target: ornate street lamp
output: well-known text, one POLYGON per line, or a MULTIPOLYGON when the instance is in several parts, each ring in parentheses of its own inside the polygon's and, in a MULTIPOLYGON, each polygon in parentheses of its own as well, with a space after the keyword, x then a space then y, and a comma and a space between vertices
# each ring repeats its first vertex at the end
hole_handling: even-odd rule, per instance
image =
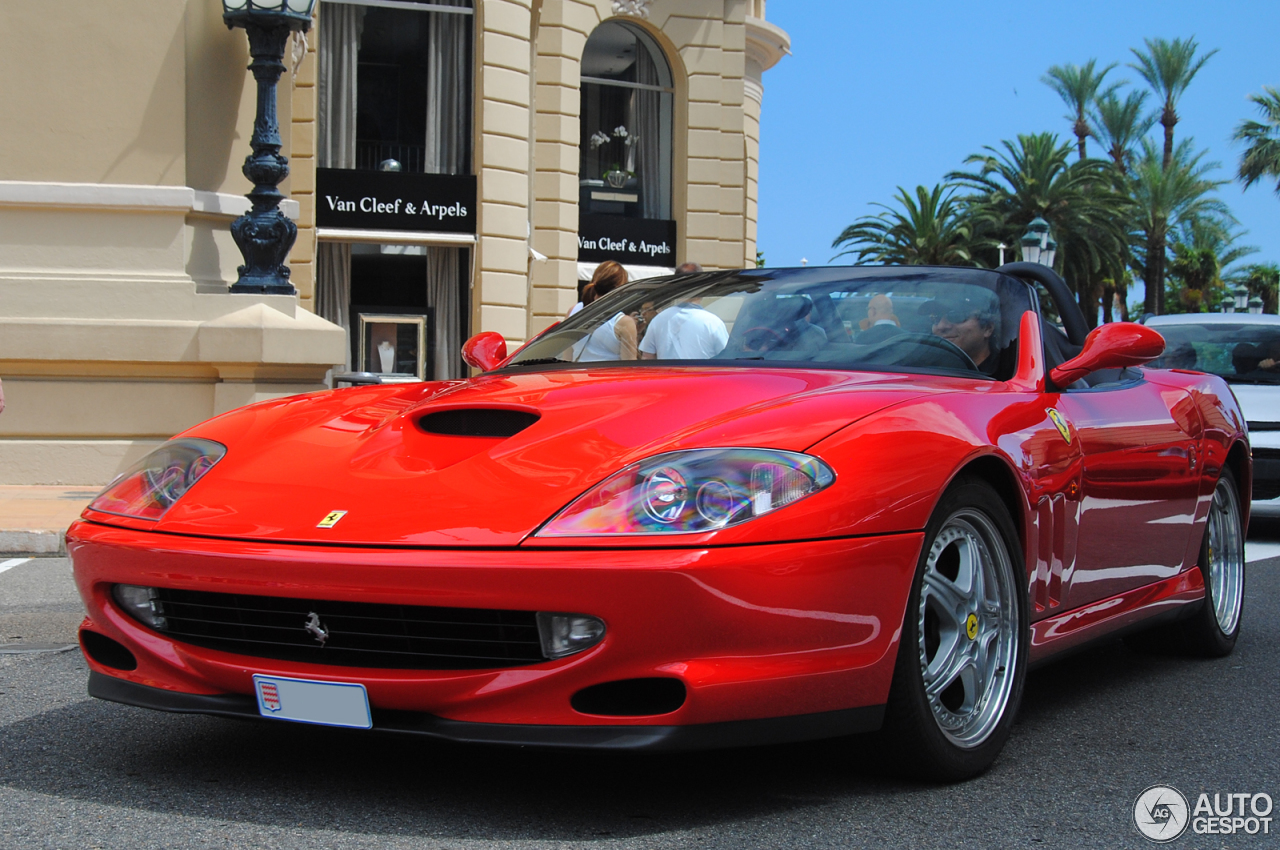
POLYGON ((1248 299, 1248 312, 1251 314, 1261 314, 1263 311, 1263 301, 1260 296, 1255 295, 1248 299))
POLYGON ((1057 243, 1050 239, 1050 224, 1042 218, 1038 217, 1030 222, 1027 230, 1020 240, 1022 258, 1024 262, 1038 263, 1051 267, 1056 251, 1057 243))
POLYGON ((229 290, 233 293, 297 294, 289 279, 290 270, 284 263, 297 237, 297 226, 278 208, 283 196, 276 187, 289 175, 288 159, 282 155, 276 108, 276 85, 285 68, 283 61, 285 46, 291 32, 309 30, 316 0, 223 0, 224 21, 229 28, 244 27, 248 37, 252 62, 248 67, 257 82, 257 109, 250 146, 253 152, 246 158, 242 172, 255 186, 247 195, 252 205, 251 211, 231 224, 231 233, 247 263, 238 267, 239 277, 229 290))
POLYGON ((1247 286, 1242 283, 1232 289, 1233 301, 1230 312, 1237 313, 1242 313, 1247 310, 1249 302, 1249 292, 1247 286))

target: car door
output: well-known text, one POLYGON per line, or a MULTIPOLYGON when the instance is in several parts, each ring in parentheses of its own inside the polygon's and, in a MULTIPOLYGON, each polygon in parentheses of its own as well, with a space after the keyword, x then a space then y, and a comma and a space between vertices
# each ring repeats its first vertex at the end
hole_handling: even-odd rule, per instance
POLYGON ((1079 441, 1083 460, 1076 560, 1067 591, 1068 606, 1074 608, 1177 574, 1186 556, 1198 492, 1200 418, 1188 393, 1144 381, 1141 370, 1126 370, 1119 381, 1057 393, 1054 406, 1079 441))

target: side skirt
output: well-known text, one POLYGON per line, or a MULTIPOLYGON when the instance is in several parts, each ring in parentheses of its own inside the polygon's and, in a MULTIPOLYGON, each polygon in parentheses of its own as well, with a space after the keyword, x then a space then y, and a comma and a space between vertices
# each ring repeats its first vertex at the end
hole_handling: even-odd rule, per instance
POLYGON ((1093 641, 1192 613, 1204 599, 1205 589, 1202 573, 1197 566, 1169 578, 1104 599, 1098 600, 1080 608, 1046 617, 1031 624, 1030 663, 1035 666, 1093 641))

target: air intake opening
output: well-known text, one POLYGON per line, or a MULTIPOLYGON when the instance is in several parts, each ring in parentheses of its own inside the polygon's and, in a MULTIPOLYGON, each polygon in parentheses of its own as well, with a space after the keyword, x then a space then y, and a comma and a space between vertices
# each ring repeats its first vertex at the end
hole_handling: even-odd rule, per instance
POLYGON ((419 419, 419 426, 429 433, 454 436, 499 437, 510 437, 529 427, 540 418, 537 414, 526 411, 503 409, 451 409, 428 414, 419 419))
POLYGON ((105 667, 125 671, 131 671, 137 668, 137 661, 135 657, 125 646, 114 640, 98 633, 87 630, 80 630, 80 642, 85 653, 92 659, 105 667))
POLYGON ((685 701, 687 692, 683 681, 671 678, 639 678, 598 684, 579 691, 571 697, 571 705, 574 710, 584 714, 633 717, 666 714, 674 711, 681 707, 685 701))

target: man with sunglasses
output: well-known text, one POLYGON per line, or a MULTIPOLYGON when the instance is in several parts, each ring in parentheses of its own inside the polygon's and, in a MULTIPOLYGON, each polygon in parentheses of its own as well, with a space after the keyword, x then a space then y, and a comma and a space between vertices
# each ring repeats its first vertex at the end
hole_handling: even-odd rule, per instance
POLYGON ((998 329, 1000 314, 998 301, 994 293, 974 288, 971 292, 949 294, 942 298, 927 302, 920 309, 920 313, 930 317, 933 334, 950 342, 968 354, 980 371, 988 375, 994 374, 999 362, 992 347, 992 338, 998 329))

